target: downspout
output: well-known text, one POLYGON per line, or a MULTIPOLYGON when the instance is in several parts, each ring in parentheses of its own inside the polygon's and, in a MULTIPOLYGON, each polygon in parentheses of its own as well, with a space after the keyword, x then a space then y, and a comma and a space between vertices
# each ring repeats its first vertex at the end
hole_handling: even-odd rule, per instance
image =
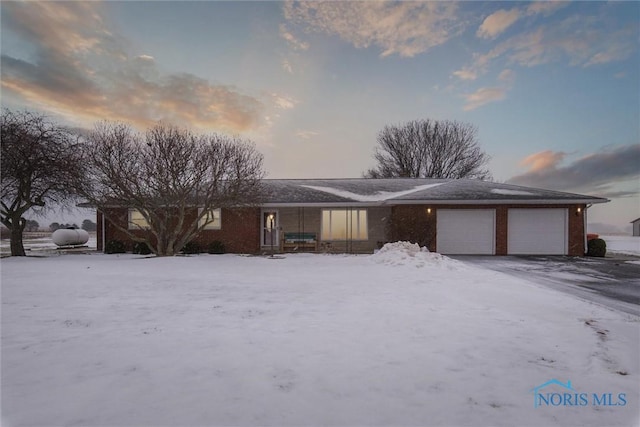
POLYGON ((105 239, 106 235, 105 226, 105 216, 104 212, 101 212, 102 224, 101 228, 102 240, 102 252, 105 253, 106 253, 106 244, 105 239))
POLYGON ((589 204, 585 206, 583 213, 583 234, 584 244, 583 253, 586 254, 588 250, 587 229, 587 213, 588 209, 593 205, 589 204))

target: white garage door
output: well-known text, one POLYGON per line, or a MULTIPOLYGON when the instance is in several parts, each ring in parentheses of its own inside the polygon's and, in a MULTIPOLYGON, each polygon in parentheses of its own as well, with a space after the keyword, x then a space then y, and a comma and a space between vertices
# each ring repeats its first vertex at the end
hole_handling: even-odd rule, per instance
POLYGON ((437 212, 437 236, 436 240, 437 252, 444 254, 495 254, 495 209, 459 209, 453 210, 439 209, 437 212))
POLYGON ((540 254, 555 255, 567 255, 567 229, 568 213, 566 209, 508 209, 508 254, 527 254, 536 255, 540 254))

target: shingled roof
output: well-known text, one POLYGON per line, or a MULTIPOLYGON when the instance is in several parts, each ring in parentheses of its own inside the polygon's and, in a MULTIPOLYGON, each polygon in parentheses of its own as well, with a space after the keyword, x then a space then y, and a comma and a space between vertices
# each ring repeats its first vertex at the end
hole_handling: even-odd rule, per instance
POLYGON ((607 203, 608 199, 584 195, 477 180, 459 179, 396 178, 388 179, 376 179, 354 178, 353 179, 268 179, 263 181, 268 193, 264 205, 268 206, 307 205, 387 205, 437 203, 466 204, 563 204, 567 203, 578 204, 607 203))

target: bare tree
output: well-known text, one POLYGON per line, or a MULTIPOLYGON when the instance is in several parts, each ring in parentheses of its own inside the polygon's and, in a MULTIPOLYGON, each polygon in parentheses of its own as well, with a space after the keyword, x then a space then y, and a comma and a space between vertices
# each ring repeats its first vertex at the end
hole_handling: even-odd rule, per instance
POLYGON ((213 209, 255 205, 260 202, 262 193, 262 155, 257 152, 251 143, 219 134, 199 135, 174 126, 159 124, 150 129, 143 135, 137 134, 124 124, 103 122, 87 137, 86 158, 90 168, 91 187, 83 194, 110 222, 134 241, 145 242, 154 253, 160 256, 170 256, 176 254, 208 224, 214 221, 208 215, 213 209), (146 224, 136 226, 134 230, 129 230, 129 219, 113 218, 114 206, 133 208, 141 214, 146 224))
POLYGON ((24 214, 31 209, 42 211, 48 204, 65 205, 74 200, 74 185, 83 183, 84 169, 76 136, 66 129, 48 120, 45 116, 27 111, 15 112, 5 109, 1 115, 1 169, 0 221, 10 230, 11 246, 11 256, 25 256, 22 236, 27 223, 24 214))
POLYGON ((84 219, 81 226, 82 229, 88 232, 93 232, 97 230, 97 224, 92 221, 88 219, 84 219))
POLYGON ((30 232, 34 232, 38 231, 40 227, 39 223, 35 220, 26 220, 24 231, 30 232))
POLYGON ((407 177, 420 178, 460 178, 491 179, 491 173, 484 167, 490 159, 480 148, 477 138, 477 129, 472 125, 456 121, 440 120, 413 120, 404 124, 393 126, 385 126, 378 136, 374 158, 377 163, 376 167, 367 171, 363 176, 373 178, 407 177))

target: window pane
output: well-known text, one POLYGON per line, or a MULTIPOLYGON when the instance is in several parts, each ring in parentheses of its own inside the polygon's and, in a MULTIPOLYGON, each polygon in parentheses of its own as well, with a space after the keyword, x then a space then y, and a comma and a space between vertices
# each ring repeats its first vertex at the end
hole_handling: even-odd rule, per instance
POLYGON ((331 211, 329 210, 323 210, 322 212, 321 235, 321 239, 324 240, 331 240, 331 211))
POLYGON ((347 216, 345 210, 331 210, 331 240, 346 240, 347 234, 347 216))
MULTIPOLYGON (((208 211, 205 216, 202 217, 199 221, 199 227, 204 225, 204 229, 221 229, 221 209, 214 209, 208 211)), ((202 209, 200 209, 198 213, 202 213, 202 209)))
POLYGON ((367 210, 358 210, 358 222, 357 220, 358 227, 358 231, 357 235, 354 235, 354 239, 363 240, 368 240, 368 231, 367 214, 367 210))
POLYGON ((148 228, 148 224, 142 213, 137 210, 133 209, 129 211, 129 229, 133 229, 148 228))
POLYGON ((322 211, 322 240, 367 240, 368 236, 367 229, 367 213, 366 209, 347 210, 345 209, 327 209, 322 211))

